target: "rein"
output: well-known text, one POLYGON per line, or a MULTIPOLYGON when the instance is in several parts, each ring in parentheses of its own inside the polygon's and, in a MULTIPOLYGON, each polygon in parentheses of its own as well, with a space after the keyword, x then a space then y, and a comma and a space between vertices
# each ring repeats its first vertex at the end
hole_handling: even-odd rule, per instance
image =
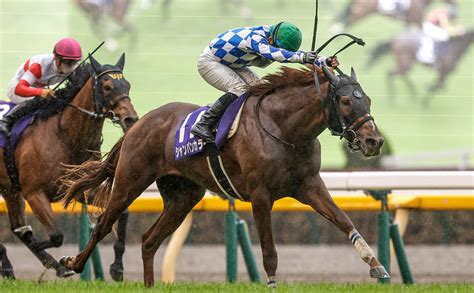
POLYGON ((262 101, 268 96, 273 93, 274 93, 274 89, 267 92, 260 97, 255 107, 255 110, 258 124, 262 129, 265 133, 278 142, 284 145, 293 149, 296 149, 297 145, 288 142, 274 135, 268 130, 265 128, 261 121, 260 116, 260 110, 262 101))
MULTIPOLYGON (((328 106, 330 114, 331 110, 337 114, 337 121, 342 131, 335 130, 335 127, 331 127, 331 114, 328 123, 328 128, 333 136, 338 136, 347 140, 352 150, 358 150, 357 143, 359 142, 357 138, 356 131, 366 122, 374 119, 368 112, 347 123, 346 122, 343 115, 341 114, 337 105, 337 97, 336 93, 338 89, 342 88, 348 85, 354 85, 359 83, 347 83, 337 88, 331 85, 328 94, 330 102, 328 106)), ((261 103, 266 97, 275 92, 273 89, 260 96, 255 107, 256 118, 259 126, 266 134, 279 143, 292 149, 303 146, 298 146, 283 139, 273 134, 262 124, 260 116, 261 103)), ((321 96, 321 105, 325 105, 323 99, 321 96)), ((324 110, 324 107, 320 108, 324 110)))

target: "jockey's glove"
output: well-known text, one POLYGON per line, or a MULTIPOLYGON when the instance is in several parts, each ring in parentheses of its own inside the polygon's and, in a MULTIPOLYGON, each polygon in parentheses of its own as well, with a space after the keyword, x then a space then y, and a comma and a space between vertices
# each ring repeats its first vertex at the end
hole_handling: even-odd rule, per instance
POLYGON ((303 63, 314 63, 314 62, 318 57, 318 56, 316 52, 309 51, 309 52, 304 53, 303 58, 303 63))
POLYGON ((52 89, 43 89, 43 91, 41 93, 41 97, 47 99, 45 98, 55 97, 55 91, 52 89))

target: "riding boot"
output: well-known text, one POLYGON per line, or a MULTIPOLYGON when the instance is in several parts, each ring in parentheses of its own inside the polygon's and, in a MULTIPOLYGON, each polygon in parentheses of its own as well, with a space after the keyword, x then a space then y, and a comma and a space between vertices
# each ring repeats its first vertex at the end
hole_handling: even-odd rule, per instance
POLYGON ((0 120, 0 134, 4 135, 5 136, 9 136, 11 128, 12 122, 11 116, 7 115, 3 117, 4 118, 0 120))
POLYGON ((215 143, 215 138, 213 132, 214 128, 216 127, 219 120, 225 111, 225 110, 238 96, 234 94, 229 92, 220 97, 202 116, 199 122, 194 125, 191 130, 191 133, 201 138, 205 141, 209 143, 215 143))

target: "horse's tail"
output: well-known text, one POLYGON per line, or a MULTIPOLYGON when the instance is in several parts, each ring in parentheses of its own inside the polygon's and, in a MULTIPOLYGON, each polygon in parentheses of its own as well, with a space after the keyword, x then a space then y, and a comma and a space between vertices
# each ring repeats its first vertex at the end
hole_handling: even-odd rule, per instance
POLYGON ((123 136, 114 146, 110 152, 104 156, 105 160, 90 160, 78 166, 67 166, 66 174, 61 179, 62 200, 65 208, 74 200, 83 200, 85 195, 86 203, 89 198, 93 198, 92 205, 105 208, 110 195, 120 152, 125 136, 123 136))
POLYGON ((367 70, 369 68, 378 61, 381 57, 389 52, 391 48, 391 41, 387 41, 379 44, 372 50, 370 58, 367 63, 366 66, 367 70))

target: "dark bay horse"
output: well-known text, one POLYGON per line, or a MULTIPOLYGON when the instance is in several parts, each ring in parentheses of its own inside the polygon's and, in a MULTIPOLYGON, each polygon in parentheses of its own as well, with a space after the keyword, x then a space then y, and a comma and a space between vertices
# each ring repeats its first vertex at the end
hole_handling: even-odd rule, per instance
MULTIPOLYGON (((57 262, 45 249, 62 246, 63 234, 55 222, 50 203, 59 200, 59 179, 65 172, 63 164, 80 164, 98 154, 102 141, 102 131, 105 119, 109 118, 120 125, 125 132, 138 118, 129 97, 130 84, 123 78, 124 54, 115 65, 101 65, 91 56, 91 64, 87 64, 76 69, 64 88, 57 91, 57 98, 46 100, 37 98, 24 107, 30 107, 32 102, 39 113, 39 119, 24 132, 14 154, 19 177, 20 190, 15 190, 7 172, 4 159, 4 149, 0 149, 0 187, 8 209, 8 214, 12 231, 33 253, 46 268, 53 267, 59 277, 64 277, 73 273, 57 262), (39 241, 25 221, 25 199, 30 206, 34 214, 44 227, 50 240, 39 241)), ((0 246, 0 259, 4 276, 13 277, 13 269, 9 263, 5 248, 0 246)), ((120 254, 119 263, 114 263, 114 269, 120 269, 122 263, 120 254)), ((124 239, 120 239, 116 246, 124 246, 124 239)))
MULTIPOLYGON (((384 278, 390 277, 346 214, 335 204, 319 174, 321 163, 321 146, 317 138, 327 127, 349 139, 353 148, 359 148, 365 156, 378 156, 383 140, 370 114, 370 100, 356 80, 355 74, 335 76, 328 68, 319 69, 316 77, 320 84, 320 96, 315 85, 313 66, 306 69, 293 69, 284 67, 280 73, 268 75, 265 83, 251 87, 251 93, 244 106, 239 127, 235 135, 222 149, 221 156, 229 176, 244 200, 251 202, 263 254, 264 267, 268 277, 268 286, 276 286, 277 254, 272 235, 271 212, 274 201, 285 196, 290 196, 312 207, 327 219, 332 222, 351 239, 363 260, 370 265, 371 277, 384 278)), ((164 200, 164 210, 156 221, 143 236, 142 251, 145 286, 154 285, 154 272, 153 261, 156 251, 166 238, 175 231, 194 206, 203 198, 206 189, 216 192, 221 192, 207 166, 206 156, 201 154, 179 161, 174 161, 174 144, 176 131, 184 117, 200 106, 183 103, 170 103, 148 113, 127 132, 113 148, 104 161, 91 161, 70 170, 69 175, 62 179, 68 187, 64 200, 66 206, 86 193, 94 193, 98 204, 105 208, 85 249, 76 256, 62 258, 62 263, 77 272, 81 272, 94 247, 111 229, 119 214, 131 204, 147 187, 155 181, 164 200)))
MULTIPOLYGON (((334 33, 338 33, 347 30, 348 27, 373 14, 377 13, 381 13, 378 8, 379 0, 351 0, 338 18, 332 28, 334 33)), ((407 9, 402 11, 398 14, 388 16, 395 18, 400 18, 404 21, 406 25, 414 24, 420 27, 424 18, 426 9, 434 0, 411 0, 407 9)), ((458 6, 458 0, 442 0, 451 5, 458 6)))
MULTIPOLYGON (((394 76, 402 76, 412 94, 416 96, 416 88, 413 82, 409 78, 407 74, 417 60, 416 56, 417 52, 421 45, 422 32, 418 30, 406 30, 395 37, 393 40, 379 44, 373 51, 370 60, 370 66, 377 64, 379 58, 390 51, 396 60, 396 68, 388 72, 388 77, 389 91, 393 97, 395 95, 394 76)), ((453 37, 449 40, 438 45, 435 50, 436 54, 436 59, 435 64, 429 66, 435 70, 438 76, 436 81, 429 87, 428 92, 423 101, 425 105, 430 103, 433 94, 444 87, 447 78, 454 70, 462 57, 474 41, 474 30, 471 30, 463 35, 453 37)))

